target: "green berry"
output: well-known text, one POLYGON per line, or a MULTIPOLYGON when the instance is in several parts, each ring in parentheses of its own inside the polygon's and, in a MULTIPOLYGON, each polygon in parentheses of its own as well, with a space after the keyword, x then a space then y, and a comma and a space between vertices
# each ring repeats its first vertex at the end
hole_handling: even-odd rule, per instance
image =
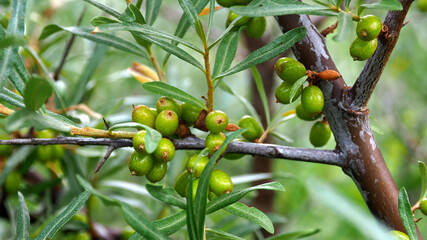
POLYGON ((295 60, 294 61, 288 60, 288 58, 283 59, 281 58, 276 62, 275 69, 277 74, 282 80, 287 82, 291 84, 295 83, 297 80, 305 76, 306 74, 306 70, 305 66, 301 63, 295 60))
POLYGON ((285 104, 289 104, 292 102, 293 102, 298 99, 298 98, 301 94, 302 90, 302 86, 301 86, 297 89, 295 94, 291 101, 292 83, 290 83, 285 81, 283 82, 282 82, 276 90, 275 93, 276 100, 280 103, 285 104))
POLYGON ((212 192, 217 195, 220 196, 224 194, 232 192, 233 188, 233 183, 229 175, 226 173, 220 170, 213 170, 211 176, 209 180, 209 187, 212 192))
POLYGON ((252 18, 248 23, 248 26, 246 30, 247 34, 253 38, 258 38, 262 37, 266 29, 267 22, 265 17, 254 17, 256 18, 252 18))
POLYGON ((182 197, 185 197, 186 195, 186 191, 189 180, 190 174, 186 170, 179 175, 178 176, 175 183, 174 188, 178 194, 182 197))
POLYGON ((235 5, 235 1, 231 0, 217 0, 217 3, 222 6, 225 7, 230 7, 234 5, 235 5))
MULTIPOLYGON (((13 151, 13 146, 11 145, 0 145, 0 157, 7 157, 11 155, 13 151)), ((0 135, 0 140, 8 140, 10 139, 8 135, 0 135)))
POLYGON ((409 236, 402 232, 395 230, 391 231, 390 230, 391 240, 409 240, 409 236))
POLYGON ((161 112, 160 112, 157 117, 155 123, 155 129, 160 132, 163 136, 170 136, 174 134, 177 128, 179 123, 179 119, 177 115, 174 111, 169 110, 165 110, 161 112))
POLYGON ((155 117, 156 118, 158 114, 157 109, 155 108, 149 108, 155 117))
POLYGON ((310 114, 314 114, 319 113, 323 110, 324 104, 324 99, 322 91, 316 86, 313 85, 306 87, 302 92, 301 98, 301 102, 302 106, 306 113, 310 114))
POLYGON ((202 109, 192 105, 188 103, 183 103, 182 106, 182 119, 190 126, 195 124, 202 110, 202 109))
POLYGON ((151 182, 154 183, 160 181, 165 177, 167 170, 167 162, 159 161, 154 161, 153 165, 149 172, 146 174, 146 178, 151 182))
MULTIPOLYGON (((226 137, 223 133, 218 133, 216 134, 212 133, 208 135, 205 142, 205 147, 206 147, 209 154, 214 154, 220 147, 224 141, 225 141, 226 137)), ((223 153, 222 151, 221 155, 223 153)), ((224 150, 225 152, 225 149, 224 150)))
POLYGON ((196 154, 189 158, 189 159, 186 164, 186 168, 189 173, 193 172, 194 176, 196 177, 200 177, 205 167, 209 161, 209 158, 205 156, 200 156, 200 158, 199 159, 199 154, 196 154), (197 165, 196 163, 197 161, 197 165))
POLYGON ((205 121, 207 129, 212 133, 219 133, 225 130, 228 125, 228 119, 227 115, 223 112, 218 110, 210 112, 206 117, 206 119, 205 121))
POLYGON ((160 113, 165 110, 170 110, 174 112, 178 115, 179 119, 181 117, 182 113, 181 105, 176 102, 175 100, 168 97, 162 97, 157 100, 156 105, 157 112, 160 113))
POLYGON ((134 149, 138 152, 143 154, 146 153, 145 145, 145 141, 146 131, 144 130, 142 130, 138 132, 137 133, 133 138, 132 141, 134 149))
POLYGON ((154 125, 156 117, 151 110, 147 106, 143 105, 137 105, 139 106, 134 106, 134 108, 132 114, 132 119, 133 121, 147 126, 151 128, 154 128, 154 125))
POLYGON ((11 194, 16 194, 16 193, 19 189, 22 177, 21 176, 18 172, 14 171, 8 174, 5 180, 5 191, 11 194))
POLYGON ((199 182, 199 178, 197 178, 193 180, 192 183, 192 198, 194 202, 196 195, 199 182))
POLYGON ((419 0, 417 5, 418 9, 422 12, 427 12, 427 0, 419 0))
POLYGON ((36 153, 37 155, 37 159, 42 162, 46 162, 51 161, 55 159, 55 147, 52 145, 48 145, 44 146, 38 146, 37 149, 36 153))
POLYGON ((427 216, 427 198, 426 198, 422 200, 420 204, 420 209, 423 214, 427 216))
MULTIPOLYGON (((236 18, 241 16, 234 12, 235 11, 230 10, 226 21, 226 27, 228 27, 236 18)), ((234 24, 234 28, 237 28, 242 26, 248 23, 250 19, 249 17, 245 17, 243 16, 234 24)))
POLYGON ((357 36, 362 40, 366 41, 370 41, 377 37, 380 34, 382 26, 381 20, 377 17, 373 15, 368 15, 361 18, 357 25, 356 32, 357 36))
POLYGON ((374 40, 368 41, 364 41, 359 38, 356 38, 352 43, 350 47, 350 54, 352 57, 354 61, 363 61, 368 59, 375 53, 377 46, 377 38, 372 39, 374 40))
POLYGON ((236 160, 240 159, 245 156, 245 154, 237 153, 228 153, 224 155, 224 158, 228 160, 236 160))
POLYGON ((80 232, 72 239, 77 240, 90 240, 92 239, 89 233, 87 232, 80 232))
POLYGON ((235 5, 245 5, 249 4, 252 0, 235 0, 233 1, 237 4, 235 5))
POLYGON ((60 145, 53 145, 54 150, 52 151, 54 151, 54 155, 55 159, 62 159, 64 155, 64 148, 60 145))
POLYGON ((129 162, 129 169, 132 175, 140 176, 144 176, 145 175, 149 172, 153 165, 153 159, 151 155, 147 154, 142 154, 138 152, 135 151, 131 156, 129 162))
POLYGON ((321 121, 318 121, 312 126, 309 139, 311 143, 314 147, 321 147, 327 144, 331 136, 331 130, 328 123, 325 123, 321 121))
POLYGON ((308 121, 312 121, 317 119, 322 115, 318 113, 316 114, 311 114, 305 111, 301 103, 298 103, 296 107, 296 113, 297 117, 303 120, 308 121))
POLYGON ((174 157, 175 155, 175 147, 173 143, 169 139, 163 138, 162 138, 159 143, 153 154, 154 158, 160 161, 167 162, 171 161, 174 157))
POLYGON ((261 136, 263 132, 263 130, 259 123, 251 116, 246 115, 241 118, 238 124, 239 127, 242 128, 246 128, 246 131, 241 135, 247 140, 253 142, 253 141, 261 136))
POLYGON ((36 133, 35 137, 38 138, 53 138, 55 135, 53 131, 48 129, 47 130, 43 130, 36 133))

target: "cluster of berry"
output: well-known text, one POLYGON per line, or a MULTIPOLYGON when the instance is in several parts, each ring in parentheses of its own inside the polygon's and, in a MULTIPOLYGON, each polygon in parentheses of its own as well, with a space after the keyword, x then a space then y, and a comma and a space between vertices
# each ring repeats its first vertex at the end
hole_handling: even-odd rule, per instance
POLYGON ((382 24, 381 20, 377 17, 373 15, 368 15, 361 18, 360 19, 357 25, 356 30, 357 37, 352 43, 350 47, 350 54, 355 61, 363 61, 369 59, 373 55, 376 50, 378 42, 377 37, 381 32, 382 28, 382 24))
MULTIPOLYGON (((324 103, 324 97, 320 88, 314 85, 310 85, 304 88, 302 85, 297 89, 293 97, 291 96, 292 92, 292 87, 297 80, 305 76, 307 71, 303 64, 291 58, 285 57, 280 59, 276 62, 275 69, 277 74, 283 81, 277 89, 276 88, 275 95, 278 103, 289 104, 297 100, 301 95, 301 101, 296 108, 296 114, 301 120, 312 121, 318 119, 322 114, 324 103)), ((312 145, 316 147, 322 147, 328 142, 331 136, 331 130, 327 121, 324 119, 315 123, 311 129, 309 138, 312 145)))
MULTIPOLYGON (((258 38, 262 37, 266 29, 267 22, 265 17, 241 17, 234 25, 235 28, 240 28, 238 27, 246 26, 246 33, 253 38, 258 38)), ((250 0, 217 0, 217 3, 222 6, 228 8, 232 6, 246 5, 252 1, 250 0)), ((226 28, 240 15, 230 10, 226 22, 226 28)))

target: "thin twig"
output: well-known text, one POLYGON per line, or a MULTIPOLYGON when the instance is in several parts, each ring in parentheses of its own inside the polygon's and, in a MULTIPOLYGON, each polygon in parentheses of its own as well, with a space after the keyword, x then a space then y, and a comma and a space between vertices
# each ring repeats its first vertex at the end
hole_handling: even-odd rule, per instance
MULTIPOLYGON (((56 82, 59 78, 59 76, 62 69, 65 64, 66 59, 69 54, 69 53, 74 42, 75 36, 73 34, 67 43, 65 50, 61 59, 60 63, 54 73, 53 78, 56 82)), ((86 7, 84 7, 77 21, 76 26, 79 26, 84 16, 86 11, 86 7)))
POLYGON ((105 163, 109 157, 116 148, 114 145, 110 145, 104 157, 103 156, 103 160, 102 158, 97 165, 95 172, 94 172, 95 174, 98 173, 98 172, 105 163))
POLYGON ((91 117, 95 118, 96 119, 100 119, 102 118, 102 114, 96 112, 91 109, 85 104, 79 104, 68 107, 62 110, 58 110, 53 112, 59 113, 59 114, 68 112, 74 110, 79 110, 86 113, 87 114, 91 117))
MULTIPOLYGON (((277 158, 300 161, 319 163, 330 165, 341 166, 345 165, 341 153, 331 150, 309 149, 290 147, 271 144, 263 144, 234 141, 228 145, 226 153, 239 153, 272 158, 277 158)), ((132 140, 128 139, 92 138, 68 137, 59 137, 48 139, 36 138, 22 139, 0 140, 0 145, 49 145, 62 144, 85 145, 98 145, 111 146, 116 149, 124 147, 132 147, 132 140)), ((176 150, 185 150, 189 149, 200 150, 205 148, 204 140, 193 135, 183 139, 173 140, 176 150)))

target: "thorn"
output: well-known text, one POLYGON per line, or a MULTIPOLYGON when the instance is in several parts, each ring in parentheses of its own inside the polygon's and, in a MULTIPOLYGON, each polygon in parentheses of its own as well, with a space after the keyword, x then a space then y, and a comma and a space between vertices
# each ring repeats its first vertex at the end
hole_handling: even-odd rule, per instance
POLYGON ((107 129, 108 131, 110 127, 109 125, 104 117, 102 117, 104 123, 107 129))

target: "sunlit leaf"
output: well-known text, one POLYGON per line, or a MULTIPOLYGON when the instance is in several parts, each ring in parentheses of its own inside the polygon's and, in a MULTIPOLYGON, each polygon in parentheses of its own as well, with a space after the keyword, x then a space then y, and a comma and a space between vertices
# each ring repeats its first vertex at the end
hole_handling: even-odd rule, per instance
POLYGON ((274 228, 273 224, 269 218, 263 212, 258 209, 254 207, 248 207, 247 205, 237 202, 233 204, 226 207, 225 208, 226 211, 230 213, 248 220, 253 222, 257 224, 263 228, 268 232, 273 234, 274 232, 274 228))

